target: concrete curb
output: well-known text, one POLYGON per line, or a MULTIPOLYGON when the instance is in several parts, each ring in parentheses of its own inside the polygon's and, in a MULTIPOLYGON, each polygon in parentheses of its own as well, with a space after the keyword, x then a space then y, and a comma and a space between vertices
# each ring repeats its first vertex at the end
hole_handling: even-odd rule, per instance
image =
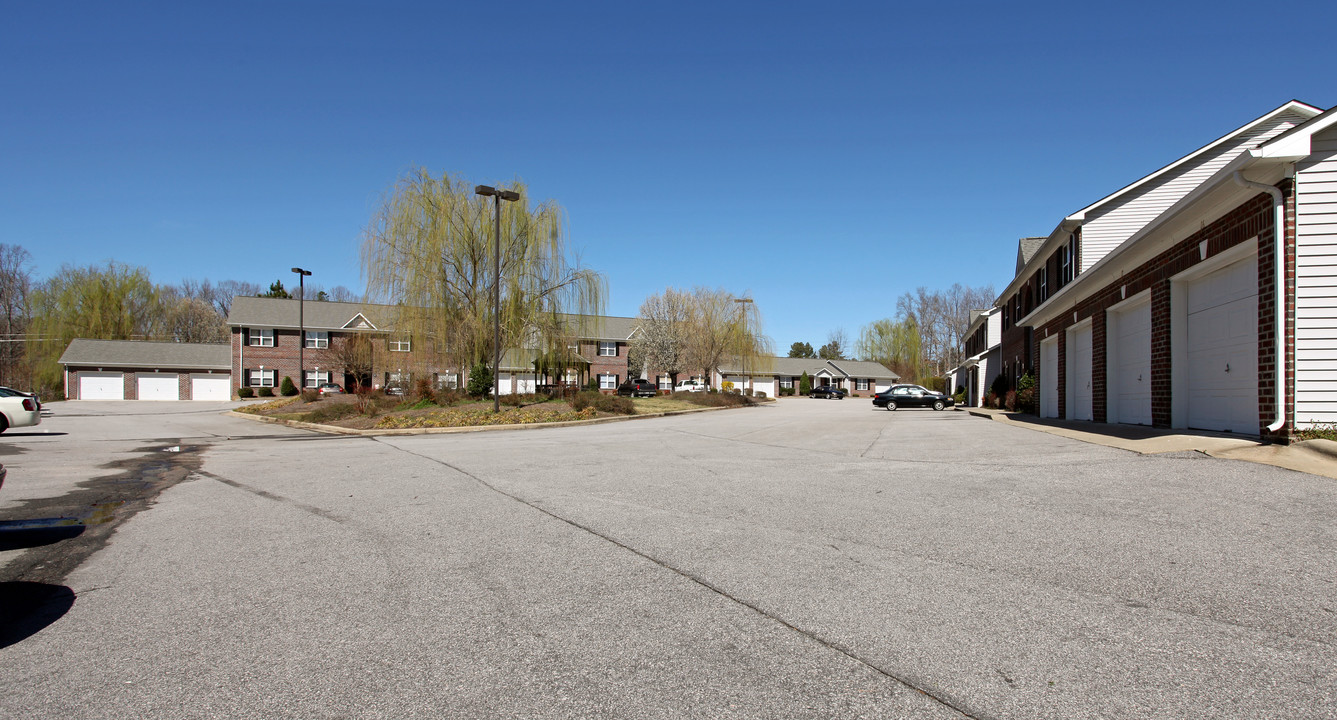
POLYGON ((1313 440, 1285 445, 1223 435, 1177 433, 1146 428, 1142 437, 1121 437, 1117 435, 1041 423, 1012 420, 1010 412, 980 408, 964 408, 970 415, 1050 434, 1145 455, 1152 455, 1170 452, 1197 451, 1214 458, 1247 461, 1337 479, 1337 442, 1326 440, 1313 440))
POLYGON ((705 407, 631 416, 618 416, 572 421, 441 428, 357 429, 291 420, 229 410, 225 414, 265 423, 275 424, 334 435, 361 436, 394 436, 436 434, 452 434, 491 431, 507 431, 586 426, 722 410, 741 409, 728 407, 705 407))

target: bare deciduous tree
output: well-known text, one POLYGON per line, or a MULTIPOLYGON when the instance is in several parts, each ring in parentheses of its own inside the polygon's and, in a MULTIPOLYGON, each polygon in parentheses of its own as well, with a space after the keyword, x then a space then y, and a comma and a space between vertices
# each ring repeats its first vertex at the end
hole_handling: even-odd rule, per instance
POLYGON ((31 256, 24 248, 14 245, 0 244, 0 384, 16 387, 31 387, 32 375, 27 358, 26 346, 29 339, 28 333, 31 322, 29 299, 32 283, 31 256))

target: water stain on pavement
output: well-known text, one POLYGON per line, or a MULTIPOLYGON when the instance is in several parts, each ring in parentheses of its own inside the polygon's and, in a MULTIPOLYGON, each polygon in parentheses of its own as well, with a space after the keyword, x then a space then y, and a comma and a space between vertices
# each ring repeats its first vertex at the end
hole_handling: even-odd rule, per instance
POLYGON ((181 482, 203 466, 199 447, 168 440, 135 449, 132 456, 102 466, 114 473, 85 480, 60 497, 28 499, 0 512, 0 549, 28 549, 0 570, 0 627, 0 648, 27 637, 58 619, 72 606, 76 595, 63 584, 66 577, 107 543, 120 525, 154 504, 163 491, 181 482))

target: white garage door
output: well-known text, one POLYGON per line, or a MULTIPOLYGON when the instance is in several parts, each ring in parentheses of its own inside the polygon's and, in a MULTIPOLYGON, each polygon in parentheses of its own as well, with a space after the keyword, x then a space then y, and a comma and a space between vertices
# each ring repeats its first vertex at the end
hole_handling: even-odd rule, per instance
POLYGON ((124 400, 124 382, 122 373, 116 372, 79 372, 78 388, 79 398, 85 400, 124 400))
POLYGON ((1186 373, 1188 389, 1187 416, 1189 428, 1255 434, 1259 432, 1257 344, 1257 321, 1258 315, 1256 258, 1248 258, 1190 283, 1187 289, 1187 362, 1186 373))
POLYGON ((1068 382, 1066 395, 1068 408, 1067 419, 1080 420, 1093 420, 1092 403, 1092 361, 1093 357, 1092 342, 1092 325, 1087 323, 1082 326, 1068 332, 1067 360, 1068 364, 1068 382))
POLYGON ((1149 301, 1136 306, 1110 313, 1108 327, 1107 377, 1109 405, 1107 416, 1109 421, 1130 424, 1150 425, 1152 421, 1151 408, 1151 314, 1149 301))
POLYGON ((517 376, 517 392, 521 394, 531 394, 535 392, 536 388, 536 383, 533 376, 517 376))
POLYGON ((1058 418, 1058 380, 1059 376, 1058 359, 1058 336, 1041 341, 1041 365, 1040 372, 1041 416, 1048 418, 1058 418))
POLYGON ((230 377, 226 375, 204 375, 191 375, 191 399, 196 401, 205 400, 219 400, 226 401, 231 399, 230 377))
POLYGON ((174 374, 137 374, 137 396, 139 400, 168 400, 175 401, 179 399, 178 375, 174 374))

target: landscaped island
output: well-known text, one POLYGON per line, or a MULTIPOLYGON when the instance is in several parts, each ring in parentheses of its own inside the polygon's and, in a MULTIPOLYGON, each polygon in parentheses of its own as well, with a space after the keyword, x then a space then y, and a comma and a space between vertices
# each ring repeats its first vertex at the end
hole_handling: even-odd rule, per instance
POLYGON ((686 393, 634 399, 585 391, 565 396, 537 394, 503 395, 501 412, 493 413, 491 400, 474 398, 452 391, 422 392, 406 397, 377 392, 320 396, 309 390, 298 395, 240 408, 238 412, 265 416, 277 419, 367 430, 380 429, 441 428, 566 422, 616 416, 650 415, 709 407, 736 407, 757 404, 755 399, 732 393, 686 393))

